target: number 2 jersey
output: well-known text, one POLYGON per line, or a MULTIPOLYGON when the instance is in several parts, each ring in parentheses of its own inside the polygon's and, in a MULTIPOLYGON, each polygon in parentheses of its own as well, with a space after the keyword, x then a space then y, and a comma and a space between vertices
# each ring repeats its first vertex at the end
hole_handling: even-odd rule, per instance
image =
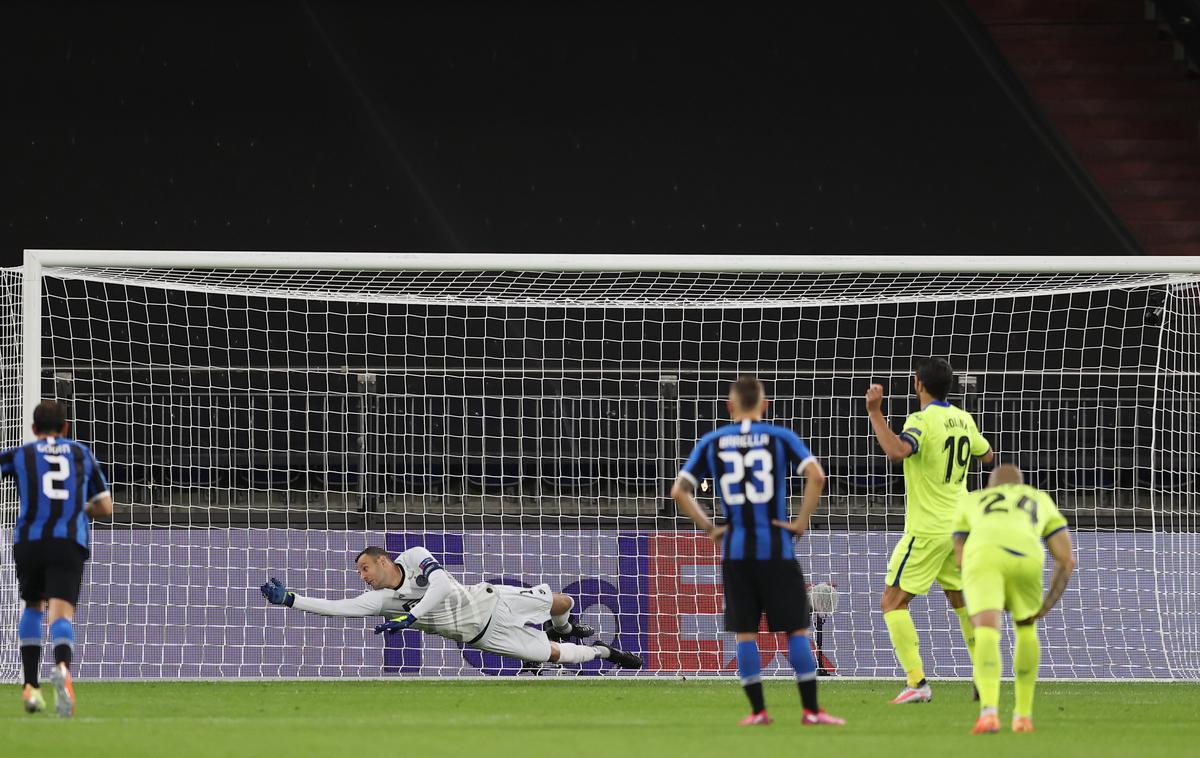
POLYGON ((903 467, 906 499, 905 533, 921 537, 944 537, 952 531, 952 523, 959 498, 967 492, 966 479, 973 458, 987 453, 991 446, 980 432, 970 414, 945 401, 934 401, 907 417, 899 437, 913 447, 913 453, 904 459, 903 467))
POLYGON ((0 452, 0 476, 13 479, 21 502, 13 530, 14 543, 58 538, 72 541, 89 551, 90 522, 85 510, 87 503, 109 492, 107 481, 91 450, 81 443, 62 437, 48 437, 0 452))
POLYGON ((753 560, 794 559, 792 534, 771 524, 771 519, 788 520, 788 477, 793 473, 801 473, 808 465, 819 465, 804 442, 791 430, 772 424, 748 420, 719 427, 700 439, 679 473, 696 487, 700 480, 710 476, 714 479, 728 528, 724 536, 723 555, 726 560, 753 560))
POLYGON ((969 553, 980 546, 992 545, 1018 556, 1036 556, 1040 559, 1043 555, 1041 542, 1067 526, 1067 522, 1048 494, 1028 485, 1005 484, 966 494, 960 499, 954 525, 954 535, 967 536, 965 552, 969 553))

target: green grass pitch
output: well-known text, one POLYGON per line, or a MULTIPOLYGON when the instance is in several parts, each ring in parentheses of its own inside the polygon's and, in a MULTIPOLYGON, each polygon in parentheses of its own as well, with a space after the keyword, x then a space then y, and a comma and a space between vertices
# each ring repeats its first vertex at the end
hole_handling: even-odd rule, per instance
POLYGON ((0 756, 82 756, 406 756, 668 756, 742 758, 753 756, 959 756, 966 758, 993 756, 1195 756, 1200 739, 1200 684, 1042 683, 1038 687, 1034 735, 1008 733, 1012 684, 1003 684, 1002 722, 1006 730, 999 735, 969 736, 976 712, 966 682, 936 683, 933 703, 890 707, 887 702, 899 687, 896 682, 822 681, 823 706, 850 721, 844 728, 801 728, 796 687, 787 681, 768 681, 765 690, 775 725, 741 729, 735 724, 748 710, 736 681, 598 681, 594 680, 436 681, 398 680, 352 682, 107 683, 78 682, 79 714, 72 720, 58 720, 51 712, 27 716, 21 709, 18 686, 4 687, 9 699, 0 706, 0 756))

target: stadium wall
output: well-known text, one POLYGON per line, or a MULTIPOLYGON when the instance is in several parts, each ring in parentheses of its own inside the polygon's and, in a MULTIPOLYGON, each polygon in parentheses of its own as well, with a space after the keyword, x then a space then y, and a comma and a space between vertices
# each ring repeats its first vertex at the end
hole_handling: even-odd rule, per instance
MULTIPOLYGON (((585 617, 597 623, 602 638, 646 656, 649 674, 733 674, 732 637, 720 633, 719 561, 710 542, 693 532, 632 532, 367 533, 338 530, 113 528, 94 546, 78 616, 80 678, 206 678, 515 675, 520 663, 465 648, 444 639, 411 631, 386 640, 372 634, 371 620, 324 618, 266 605, 256 587, 276 575, 298 593, 330 598, 353 595, 365 589, 352 569, 353 556, 366 544, 383 544, 394 552, 420 543, 441 557, 448 570, 463 583, 549 584, 574 596, 585 617)), ((1053 678, 1167 678, 1171 674, 1164 650, 1175 620, 1156 607, 1169 576, 1180 573, 1187 554, 1200 551, 1199 534, 1077 533, 1080 571, 1060 606, 1043 623, 1042 676, 1053 678), (1099 591, 1100 583, 1121 593, 1119 603, 1099 591)), ((825 652, 842 675, 872 677, 900 676, 876 604, 886 562, 865 557, 885 554, 899 534, 879 532, 816 532, 798 542, 801 562, 811 582, 828 582, 839 588, 839 607, 825 626, 825 652)), ((955 618, 939 594, 913 602, 914 617, 925 641, 926 669, 932 677, 967 677, 970 669, 955 618)), ((764 641, 765 674, 789 675, 785 647, 764 641)), ((551 673, 596 674, 607 667, 594 663, 551 673)))

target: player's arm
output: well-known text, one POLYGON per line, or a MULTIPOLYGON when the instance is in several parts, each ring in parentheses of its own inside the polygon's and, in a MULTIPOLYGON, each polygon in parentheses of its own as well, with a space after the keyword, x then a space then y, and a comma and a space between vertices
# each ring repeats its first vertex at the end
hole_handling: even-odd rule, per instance
POLYGON ((711 539, 715 542, 719 540, 726 530, 727 526, 718 526, 709 519, 695 498, 695 485, 693 479, 681 472, 672 487, 671 494, 681 512, 686 516, 711 539))
POLYGON ((985 464, 991 464, 995 458, 995 454, 989 442, 979 431, 972 416, 971 422, 972 426, 971 441, 971 453, 974 458, 985 464))
POLYGON ((716 543, 728 527, 715 525, 706 515, 695 498, 695 490, 700 478, 706 474, 707 468, 704 454, 708 438, 702 438, 697 444, 682 467, 671 491, 671 495, 681 512, 685 515, 711 539, 716 543))
POLYGON ((113 502, 107 481, 98 462, 89 449, 90 463, 90 474, 86 483, 86 492, 88 500, 85 506, 85 512, 91 519, 106 518, 113 514, 113 502))
POLYGON ((881 448, 890 461, 899 462, 916 452, 917 446, 911 438, 898 435, 891 429, 882 411, 883 387, 878 384, 871 384, 866 394, 865 399, 868 415, 872 428, 881 448))
POLYGON ((283 583, 273 578, 259 589, 272 605, 282 605, 326 616, 353 617, 363 617, 381 614, 384 600, 392 594, 389 590, 375 590, 366 592, 356 597, 333 601, 301 596, 289 591, 283 583))
POLYGON ((1050 582, 1050 586, 1045 596, 1042 607, 1034 619, 1039 619, 1043 617, 1056 605, 1067 586, 1075 566, 1072 544, 1068 529, 1064 526, 1046 538, 1046 544, 1055 562, 1050 582))
POLYGON ((803 534, 807 527, 820 502, 820 497, 824 490, 827 477, 820 463, 815 457, 809 456, 802 470, 805 480, 802 503, 799 513, 790 521, 771 520, 774 525, 792 532, 797 535, 803 534))

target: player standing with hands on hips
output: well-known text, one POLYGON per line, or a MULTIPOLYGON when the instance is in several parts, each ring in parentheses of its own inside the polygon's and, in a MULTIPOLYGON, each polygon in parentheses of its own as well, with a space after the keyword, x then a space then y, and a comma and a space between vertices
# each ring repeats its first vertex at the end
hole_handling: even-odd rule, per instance
POLYGON ((738 674, 753 710, 739 725, 766 725, 771 723, 765 704, 761 675, 761 661, 756 641, 762 615, 766 613, 769 632, 787 632, 790 662, 795 672, 803 708, 802 725, 841 725, 846 723, 818 707, 816 665, 808 634, 810 611, 804 578, 794 556, 793 541, 803 533, 817 507, 826 479, 823 468, 801 439, 789 429, 762 422, 768 403, 762 383, 753 376, 740 376, 730 389, 728 406, 733 423, 719 427, 700 439, 682 468, 671 492, 681 511, 722 548, 725 631, 736 633, 738 674), (695 499, 695 489, 702 477, 714 476, 727 524, 719 527, 710 522, 695 499), (806 481, 800 513, 793 519, 788 519, 787 482, 791 473, 804 474, 806 481))
POLYGON ((904 534, 894 549, 887 570, 881 608, 896 655, 907 676, 906 686, 892 704, 929 702, 933 694, 925 678, 916 629, 907 607, 914 596, 926 594, 936 579, 959 620, 969 654, 973 656, 975 632, 963 600, 961 572, 955 562, 952 530, 958 499, 967 492, 966 477, 974 458, 989 464, 995 457, 987 440, 981 435, 971 415, 946 401, 953 383, 953 370, 945 359, 918 359, 912 383, 921 409, 907 417, 899 435, 892 431, 882 411, 883 386, 871 384, 865 398, 867 413, 880 446, 891 462, 903 461, 906 503, 904 534))
POLYGON ((56 713, 61 717, 71 717, 76 708, 70 669, 74 647, 73 615, 80 593, 84 564, 89 556, 90 518, 108 517, 112 512, 112 500, 104 474, 89 448, 64 436, 70 433, 64 406, 55 401, 43 401, 34 409, 32 430, 37 440, 0 452, 0 476, 14 480, 21 503, 13 531, 14 541, 13 554, 20 595, 25 605, 17 627, 24 675, 23 704, 29 713, 45 710, 45 702, 39 686, 38 673, 43 641, 43 626, 48 609, 55 665, 50 676, 56 691, 56 713))

